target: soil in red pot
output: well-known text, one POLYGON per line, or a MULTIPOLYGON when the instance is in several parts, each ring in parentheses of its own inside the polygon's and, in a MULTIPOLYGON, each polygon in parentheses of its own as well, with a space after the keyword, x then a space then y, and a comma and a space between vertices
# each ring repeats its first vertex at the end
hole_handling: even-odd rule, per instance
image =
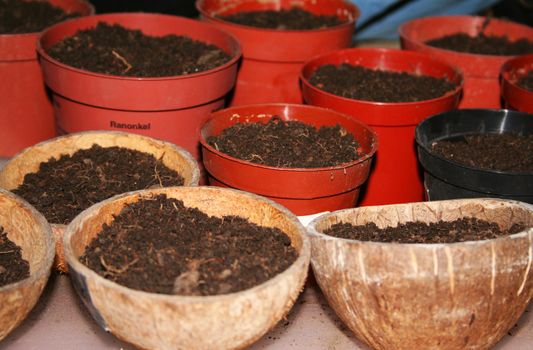
POLYGON ((362 151, 358 142, 353 136, 340 126, 323 126, 319 129, 307 124, 297 121, 284 121, 274 116, 266 124, 260 123, 237 123, 228 128, 224 129, 220 135, 208 137, 207 141, 210 145, 219 151, 236 158, 259 164, 283 168, 317 168, 334 166, 353 161, 360 157, 362 151))
POLYGON ((526 229, 525 224, 514 224, 510 229, 501 229, 496 223, 474 218, 463 218, 452 221, 440 221, 433 223, 425 223, 420 221, 401 223, 394 227, 388 227, 380 228, 374 223, 368 223, 364 225, 353 225, 349 223, 337 223, 333 225, 323 233, 335 237, 362 241, 407 243, 411 244, 420 243, 450 243, 491 239, 520 232, 526 229))
POLYGON ((533 135, 524 136, 512 133, 492 134, 477 134, 467 135, 435 141, 431 146, 433 152, 445 158, 455 162, 476 168, 483 169, 513 172, 529 173, 533 172, 533 135))
POLYGON ((442 96, 455 89, 455 85, 447 79, 428 76, 411 74, 406 72, 397 72, 371 69, 360 66, 344 63, 339 65, 324 65, 315 70, 309 80, 311 84, 322 90, 344 97, 353 99, 387 103, 414 102, 432 99, 442 96))
POLYGON ((99 73, 122 76, 147 77, 177 76, 201 72, 223 65, 231 59, 230 55, 216 46, 192 39, 186 36, 168 35, 159 37, 144 35, 141 30, 127 29, 117 24, 111 25, 99 21, 95 28, 80 30, 74 35, 64 39, 46 50, 50 56, 67 65, 81 69, 99 73))
POLYGON ((29 263, 22 258, 21 248, 13 242, 7 237, 7 233, 0 225, 0 287, 23 280, 30 276, 29 263))
POLYGON ((485 55, 521 55, 531 53, 533 53, 533 43, 525 38, 514 41, 510 41, 506 36, 500 36, 488 35, 481 33, 476 36, 471 36, 465 33, 457 33, 433 39, 426 42, 427 45, 443 49, 467 53, 485 55))
POLYGON ((531 92, 533 92, 533 70, 529 70, 527 74, 522 76, 518 79, 517 84, 518 86, 531 92))
POLYGON ((236 292, 261 284, 289 267, 297 258, 297 252, 291 245, 291 239, 279 229, 259 226, 237 216, 228 216, 218 217, 210 216, 195 208, 185 207, 182 201, 161 195, 129 204, 117 215, 111 224, 103 226, 102 230, 86 248, 84 255, 80 258, 81 262, 100 275, 119 284, 135 289, 153 293, 188 295, 215 295, 236 292))
POLYGON ((52 158, 45 162, 41 163, 38 172, 26 174, 23 184, 11 191, 25 199, 42 213, 50 223, 59 224, 67 224, 78 214, 83 210, 96 203, 120 193, 137 190, 156 187, 179 186, 184 184, 184 180, 181 175, 165 166, 162 162, 150 154, 124 148, 116 147, 103 148, 94 144, 90 149, 80 150, 69 156, 64 154, 58 159, 52 158))
POLYGON ((68 14, 61 9, 45 1, 33 1, 11 0, 0 0, 0 34, 15 34, 39 32, 48 27, 54 24, 70 18, 79 17, 80 13, 70 13, 68 14))
POLYGON ((294 7, 288 10, 283 9, 278 11, 272 10, 250 11, 244 11, 229 15, 219 16, 220 19, 242 25, 267 29, 286 30, 310 30, 336 26, 344 23, 340 18, 334 15, 316 15, 299 7, 294 7))

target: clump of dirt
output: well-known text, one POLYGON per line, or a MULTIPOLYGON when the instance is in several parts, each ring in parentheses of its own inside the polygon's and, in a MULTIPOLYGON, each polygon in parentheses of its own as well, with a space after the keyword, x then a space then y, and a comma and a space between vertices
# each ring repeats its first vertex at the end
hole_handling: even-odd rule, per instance
POLYGON ((196 208, 186 207, 181 200, 169 198, 165 195, 159 195, 126 205, 110 224, 104 224, 101 231, 86 248, 85 253, 79 258, 81 262, 103 277, 130 288, 156 293, 186 295, 216 295, 237 292, 259 285, 285 270, 298 258, 298 252, 292 247, 290 238, 282 231, 276 228, 259 226, 242 217, 234 216, 217 217, 208 215, 196 208))
POLYGON ((471 36, 465 33, 458 33, 433 39, 426 42, 427 45, 443 49, 467 53, 485 55, 520 55, 533 53, 533 42, 525 38, 512 41, 506 36, 498 36, 481 33, 475 36, 471 36))
POLYGON ((503 133, 501 134, 489 133, 483 134, 474 134, 435 141, 431 146, 432 152, 452 161, 476 168, 503 171, 529 173, 533 172, 533 135, 519 135, 515 133, 503 133))
POLYGON ((346 22, 334 15, 317 15, 298 7, 293 7, 289 9, 273 10, 247 11, 238 12, 234 14, 218 16, 222 20, 242 25, 267 29, 286 30, 309 30, 318 29, 336 26, 346 22))
POLYGON ((275 115, 266 123, 237 123, 225 129, 217 136, 212 136, 207 139, 208 144, 221 152, 236 158, 259 164, 277 167, 290 168, 314 168, 334 166, 353 161, 361 157, 363 153, 359 143, 354 136, 339 125, 333 126, 323 126, 317 129, 313 126, 297 121, 284 121, 275 115))
POLYGON ((352 239, 361 241, 407 243, 411 244, 422 243, 451 243, 492 239, 521 232, 527 228, 524 224, 516 224, 508 229, 501 229, 496 223, 474 218, 467 217, 451 221, 440 221, 432 223, 426 223, 418 221, 401 223, 394 227, 388 227, 380 228, 373 222, 362 225, 353 225, 350 223, 337 223, 333 225, 328 229, 324 231, 325 234, 339 238, 352 239))
POLYGON ((424 101, 440 97, 454 90, 457 86, 445 78, 439 78, 431 76, 410 74, 411 73, 371 69, 361 66, 345 63, 338 65, 327 64, 318 67, 308 80, 311 84, 322 90, 342 97, 360 100, 391 103, 424 101))
POLYGON ((56 23, 72 18, 79 17, 80 13, 67 13, 60 8, 53 5, 46 1, 32 1, 10 0, 0 0, 0 34, 16 34, 40 32, 44 29, 56 23))
POLYGON ((129 29, 117 24, 111 25, 100 21, 95 28, 81 30, 46 49, 47 54, 59 61, 73 67, 94 72, 122 76, 147 77, 178 76, 196 73, 212 69, 231 61, 231 56, 221 49, 214 45, 195 40, 186 36, 168 35, 159 37, 146 35, 140 30, 129 29))
POLYGON ((155 187, 180 186, 184 184, 184 178, 175 171, 170 169, 152 155, 134 150, 118 147, 102 147, 95 144, 91 148, 80 150, 71 155, 63 155, 57 159, 53 157, 46 162, 41 163, 37 172, 26 174, 23 183, 17 188, 12 191, 26 200, 45 216, 48 222, 55 224, 67 224, 83 210, 96 203, 120 193, 155 187))

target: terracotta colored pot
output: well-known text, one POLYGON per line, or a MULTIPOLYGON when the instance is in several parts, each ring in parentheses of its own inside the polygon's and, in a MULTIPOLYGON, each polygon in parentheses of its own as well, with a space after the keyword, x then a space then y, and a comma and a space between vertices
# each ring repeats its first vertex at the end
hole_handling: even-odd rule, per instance
POLYGON ((433 114, 453 109, 457 106, 462 88, 462 76, 458 71, 446 64, 420 53, 391 49, 355 48, 336 51, 314 58, 305 64, 301 72, 302 90, 305 101, 310 104, 334 109, 347 114, 373 127, 379 137, 380 143, 373 169, 361 199, 360 206, 421 201, 423 197, 422 178, 418 168, 414 138, 415 127, 420 121, 433 114), (442 97, 418 102, 400 103, 385 103, 351 99, 338 96, 318 89, 308 81, 316 69, 325 64, 338 64, 347 63, 370 68, 425 75, 448 79, 457 85, 456 89, 442 97))
POLYGON ((491 199, 466 199, 357 208, 323 215, 309 224, 308 229, 312 244, 312 265, 315 276, 328 302, 342 320, 359 339, 375 349, 488 349, 502 338, 517 321, 533 296, 533 282, 531 265, 533 245, 533 206, 520 202, 491 199), (341 222, 357 225, 373 222, 381 228, 411 221, 434 222, 441 220, 450 221, 464 217, 474 217, 498 223, 502 228, 508 228, 519 221, 529 225, 529 229, 513 235, 495 239, 448 244, 407 244, 370 242, 336 238, 322 233, 333 224, 341 222))
MULTIPOLYGON (((56 135, 56 130, 52 104, 45 89, 39 64, 37 60, 36 45, 39 32, 20 34, 0 34, 0 95, 0 147, 0 157, 10 157, 22 149, 41 141, 51 138, 56 135)), ((94 13, 94 9, 91 4, 83 0, 49 0, 50 3, 61 8, 68 13, 77 12, 83 15, 89 15, 94 13)))
POLYGON ((23 280, 0 287, 0 341, 4 338, 24 320, 39 298, 48 280, 54 258, 54 239, 50 226, 42 215, 33 207, 19 197, 5 190, 0 189, 0 226, 7 233, 7 237, 21 248, 23 259, 29 262, 30 276, 23 280))
POLYGON ((525 89, 517 85, 518 79, 522 76, 527 75, 529 71, 533 70, 533 54, 519 56, 508 61, 502 66, 501 73, 501 93, 507 108, 529 113, 533 115, 533 92, 525 89))
POLYGON ((297 215, 305 215, 355 206, 361 186, 368 177, 373 156, 378 146, 376 134, 364 124, 335 111, 312 106, 289 104, 260 104, 254 105, 233 107, 212 113, 211 119, 203 126, 200 139, 202 146, 204 164, 209 176, 209 184, 235 188, 265 196, 285 206, 297 215), (333 167, 317 168, 280 168, 262 165, 238 159, 218 151, 207 143, 207 137, 218 135, 225 129, 237 123, 255 122, 266 123, 273 116, 278 116, 283 120, 296 120, 316 127, 340 125, 354 136, 361 146, 364 155, 360 159, 333 167))
POLYGON ((435 141, 452 138, 459 138, 463 136, 480 133, 490 133, 494 134, 509 133, 517 133, 525 136, 533 134, 533 115, 522 112, 506 110, 482 109, 468 109, 451 111, 432 116, 422 122, 417 126, 415 135, 418 148, 418 155, 420 163, 424 170, 424 182, 427 200, 442 200, 446 199, 487 197, 512 199, 533 204, 533 172, 518 172, 498 170, 482 169, 462 164, 444 157, 432 150, 432 145, 435 141))
POLYGON ((354 5, 344 0, 302 0, 297 2, 290 0, 197 0, 196 5, 202 19, 213 24, 222 29, 234 34, 242 44, 243 52, 243 60, 239 71, 236 85, 230 106, 271 102, 301 103, 302 99, 298 79, 299 72, 303 63, 315 55, 332 50, 348 47, 351 42, 356 20, 359 16, 359 11, 354 5), (233 14, 237 12, 288 9, 293 6, 297 6, 315 14, 328 15, 336 15, 347 22, 339 26, 315 30, 280 30, 257 28, 237 24, 222 20, 216 16, 233 14))
POLYGON ((304 229, 296 217, 284 208, 268 200, 252 194, 234 190, 209 187, 176 187, 172 188, 132 192, 117 196, 92 206, 77 217, 67 228, 64 240, 65 252, 74 285, 95 319, 104 329, 142 349, 242 349, 256 341, 287 314, 303 287, 308 270, 310 255, 310 245, 304 229), (220 217, 226 215, 241 216, 256 224, 268 227, 276 227, 282 230, 290 237, 292 246, 297 250, 299 255, 296 261, 284 271, 265 282, 252 288, 230 294, 209 296, 187 296, 158 294, 135 290, 117 284, 100 276, 81 263, 79 259, 88 244, 99 232, 103 223, 112 221, 125 205, 164 192, 168 197, 182 200, 187 207, 195 207, 209 215, 220 217))
MULTIPOLYGON (((90 149, 94 143, 106 148, 116 146, 152 154, 157 159, 161 159, 166 166, 176 171, 184 178, 184 186, 194 186, 198 185, 200 174, 198 164, 187 151, 173 144, 141 135, 111 131, 90 131, 67 135, 42 142, 26 149, 7 162, 0 172, 0 187, 10 190, 16 189, 24 182, 25 174, 37 172, 41 163, 47 161, 52 157, 59 158, 62 154, 71 155, 81 149, 90 149)), ((62 239, 66 225, 51 223, 53 232, 56 239, 56 256, 54 267, 61 272, 68 272, 63 252, 62 239)))
POLYGON ((90 130, 115 130, 133 132, 169 141, 186 148, 194 157, 199 158, 198 135, 202 124, 207 118, 210 111, 223 107, 225 96, 234 85, 237 71, 237 62, 241 55, 239 43, 230 35, 209 24, 176 16, 140 13, 125 13, 100 15, 77 19, 56 25, 43 32, 37 45, 45 81, 53 92, 54 104, 58 125, 62 132, 67 133, 90 130), (230 61, 223 65, 207 71, 179 76, 150 78, 126 77, 101 74, 78 69, 63 64, 52 58, 44 50, 79 30, 95 27, 99 21, 121 25, 128 28, 140 29, 147 35, 159 36, 171 34, 182 35, 218 46, 233 57, 230 61))
MULTIPOLYGON (((515 56, 502 56, 471 54, 442 49, 426 45, 425 41, 456 33, 464 33, 474 36, 478 34, 487 18, 472 16, 439 16, 416 19, 403 24, 399 29, 402 48, 427 53, 435 58, 446 62, 461 69, 464 75, 464 93, 459 108, 501 108, 499 77, 501 66, 508 60, 515 56)), ((533 42, 533 28, 526 25, 491 18, 483 33, 489 35, 506 36, 512 41, 525 38, 533 42)))

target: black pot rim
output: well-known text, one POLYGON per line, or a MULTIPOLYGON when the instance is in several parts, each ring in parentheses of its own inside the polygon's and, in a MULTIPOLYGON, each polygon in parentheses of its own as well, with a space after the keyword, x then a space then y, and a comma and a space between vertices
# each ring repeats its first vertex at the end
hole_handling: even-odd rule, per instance
MULTIPOLYGON (((454 110, 435 115, 422 121, 422 122, 418 124, 415 134, 415 139, 418 147, 423 148, 427 153, 436 158, 453 166, 467 169, 471 171, 490 173, 496 175, 500 174, 509 176, 516 175, 518 176, 523 175, 533 176, 533 171, 529 172, 510 171, 506 171, 482 168, 478 168, 457 162, 451 160, 433 152, 430 146, 421 140, 421 133, 420 129, 432 121, 430 119, 450 114, 458 110, 454 110)), ((509 113, 526 114, 528 113, 514 111, 506 109, 497 110, 495 109, 464 109, 460 111, 491 113, 495 112, 509 114, 509 113)), ((457 133, 449 136, 455 136, 473 134, 471 133, 457 133)), ((431 140, 433 141, 442 140, 443 138, 431 140)), ((533 119, 533 114, 529 116, 533 119)))
POLYGON ((468 118, 470 128, 478 123, 482 128, 486 127, 487 120, 498 126, 501 132, 507 127, 515 125, 517 120, 532 125, 529 129, 533 131, 533 115, 521 112, 507 110, 485 109, 464 109, 445 112, 432 116, 421 122, 416 128, 415 135, 418 152, 418 158, 424 170, 433 176, 447 183, 460 187, 478 192, 501 195, 520 196, 527 196, 533 194, 533 172, 515 172, 478 168, 455 162, 433 152, 430 146, 435 140, 474 133, 474 130, 467 130, 463 133, 447 129, 456 126, 461 118, 468 118), (435 131, 432 139, 428 139, 428 134, 432 125, 437 125, 445 129, 440 136, 440 130, 435 131))

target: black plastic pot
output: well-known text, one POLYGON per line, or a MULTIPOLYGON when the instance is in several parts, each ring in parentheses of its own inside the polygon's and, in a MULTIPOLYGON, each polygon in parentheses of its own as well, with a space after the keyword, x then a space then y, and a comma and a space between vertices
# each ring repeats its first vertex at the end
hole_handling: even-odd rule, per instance
POLYGON ((424 170, 424 184, 427 200, 440 200, 449 199, 487 197, 512 199, 530 203, 533 203, 533 172, 523 173, 490 170, 475 168, 454 162, 432 152, 431 147, 432 143, 439 140, 459 137, 470 134, 489 133, 502 133, 511 132, 526 135, 533 134, 533 114, 507 110, 485 109, 462 109, 442 113, 431 117, 421 122, 417 127, 415 133, 418 152, 418 158, 424 170))

